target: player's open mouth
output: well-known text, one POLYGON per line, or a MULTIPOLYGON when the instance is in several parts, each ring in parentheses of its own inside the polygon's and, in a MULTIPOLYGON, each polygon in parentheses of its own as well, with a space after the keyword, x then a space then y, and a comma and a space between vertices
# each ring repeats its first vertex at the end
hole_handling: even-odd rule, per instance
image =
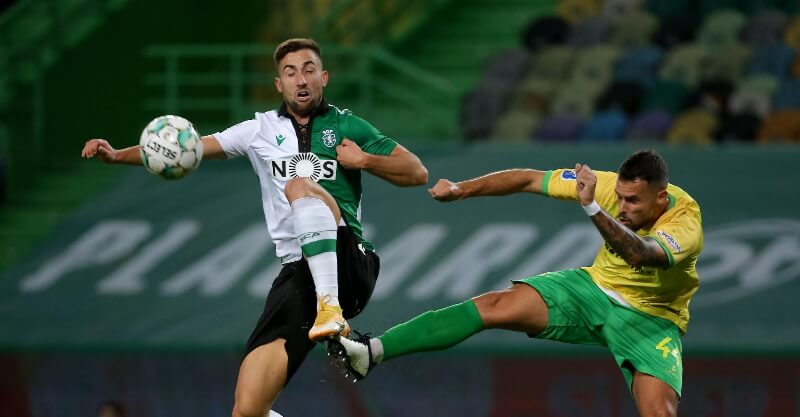
POLYGON ((299 91, 296 95, 297 101, 304 102, 308 101, 310 98, 311 97, 309 92, 307 91, 299 91))

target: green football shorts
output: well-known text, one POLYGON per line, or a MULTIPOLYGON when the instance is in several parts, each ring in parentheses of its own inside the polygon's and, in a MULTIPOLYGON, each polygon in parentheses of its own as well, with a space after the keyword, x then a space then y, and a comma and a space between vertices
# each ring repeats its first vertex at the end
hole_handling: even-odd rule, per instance
POLYGON ((579 269, 540 274, 533 277, 512 281, 528 284, 539 292, 548 306, 548 326, 543 332, 533 337, 575 344, 608 346, 627 382, 631 390, 634 370, 653 376, 667 383, 680 397, 682 385, 682 347, 679 328, 667 319, 653 316, 622 305, 610 298, 595 285, 588 273, 579 269))

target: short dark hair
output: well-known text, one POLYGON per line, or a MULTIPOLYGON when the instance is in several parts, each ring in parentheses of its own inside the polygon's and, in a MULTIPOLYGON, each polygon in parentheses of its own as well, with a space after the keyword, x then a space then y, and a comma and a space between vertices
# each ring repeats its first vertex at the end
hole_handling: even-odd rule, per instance
POLYGON ((626 181, 633 181, 637 179, 646 181, 650 184, 654 184, 664 187, 668 184, 669 178, 668 168, 666 163, 656 151, 651 149, 644 149, 631 154, 620 166, 618 172, 619 179, 626 181))
POLYGON ((319 44, 311 38, 294 38, 293 39, 289 39, 281 43, 276 49, 273 56, 276 69, 281 70, 278 67, 279 63, 287 54, 305 49, 310 49, 322 60, 321 50, 319 44))

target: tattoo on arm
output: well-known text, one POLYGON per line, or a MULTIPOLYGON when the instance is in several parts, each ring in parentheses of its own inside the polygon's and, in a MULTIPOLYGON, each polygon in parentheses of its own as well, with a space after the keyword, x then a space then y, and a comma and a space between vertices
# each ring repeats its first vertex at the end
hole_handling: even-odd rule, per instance
POLYGON ((610 247, 629 264, 636 267, 645 266, 665 268, 669 266, 669 260, 663 248, 651 238, 643 238, 608 215, 604 210, 591 217, 591 218, 596 227, 610 247))

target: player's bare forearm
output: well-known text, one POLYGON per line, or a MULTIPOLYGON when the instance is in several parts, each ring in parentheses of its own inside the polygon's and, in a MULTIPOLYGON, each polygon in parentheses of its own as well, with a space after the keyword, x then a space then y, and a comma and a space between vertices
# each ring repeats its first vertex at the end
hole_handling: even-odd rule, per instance
POLYGON ((465 198, 481 196, 501 196, 523 192, 536 193, 541 193, 541 185, 544 172, 530 169, 512 169, 492 173, 476 178, 460 182, 456 185, 462 190, 459 198, 465 198))
POLYGON ((201 138, 203 145, 203 159, 226 159, 227 157, 221 145, 217 139, 212 135, 208 135, 201 138))
POLYGON ((590 217, 605 241, 612 249, 630 265, 636 267, 646 266, 663 268, 669 266, 669 261, 662 247, 652 239, 640 236, 601 210, 601 211, 590 217))
POLYGON ((364 169, 373 174, 397 186, 415 186, 427 184, 428 178, 428 171, 417 156, 403 148, 401 149, 396 149, 388 156, 384 156, 365 154, 366 158, 364 165, 364 169))
POLYGON ((135 165, 142 165, 140 150, 140 146, 136 145, 128 148, 122 149, 116 152, 112 163, 120 164, 135 165))

